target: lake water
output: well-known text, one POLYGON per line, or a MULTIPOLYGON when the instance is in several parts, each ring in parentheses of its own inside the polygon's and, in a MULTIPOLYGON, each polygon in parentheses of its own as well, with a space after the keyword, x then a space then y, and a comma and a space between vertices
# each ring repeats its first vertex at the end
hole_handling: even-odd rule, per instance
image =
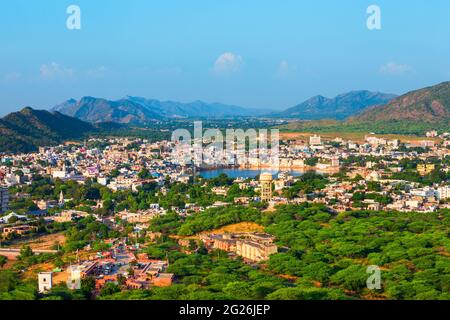
MULTIPOLYGON (((223 173, 232 178, 254 178, 259 175, 263 172, 271 172, 275 179, 278 174, 285 171, 268 170, 248 169, 224 168, 225 169, 220 169, 201 171, 200 176, 207 179, 211 179, 216 177, 223 173)), ((287 171, 290 175, 295 176, 300 176, 304 174, 304 171, 287 171)))

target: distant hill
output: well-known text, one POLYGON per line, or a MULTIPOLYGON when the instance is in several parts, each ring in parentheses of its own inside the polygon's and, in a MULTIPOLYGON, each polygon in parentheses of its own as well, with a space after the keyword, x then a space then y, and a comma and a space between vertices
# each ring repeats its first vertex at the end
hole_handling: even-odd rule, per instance
POLYGON ((169 118, 189 118, 200 117, 215 118, 239 116, 254 116, 263 114, 263 112, 253 109, 245 108, 243 107, 218 103, 207 103, 199 100, 189 103, 183 103, 171 101, 163 101, 142 98, 140 97, 127 97, 129 100, 142 105, 149 109, 154 110, 159 113, 162 117, 169 118))
POLYGON ((114 101, 110 101, 105 99, 90 97, 84 97, 78 101, 71 99, 53 108, 52 110, 85 121, 94 123, 103 122, 111 122, 133 124, 143 123, 161 119, 161 116, 157 113, 145 107, 138 103, 125 99, 114 101))
POLYGON ((146 124, 164 119, 197 118, 205 117, 214 118, 241 116, 253 116, 264 113, 255 110, 234 106, 217 103, 206 103, 201 101, 197 101, 190 103, 184 103, 169 101, 164 101, 129 96, 123 99, 115 101, 91 97, 85 97, 77 101, 72 99, 54 107, 52 110, 86 121, 94 123, 101 122, 112 122, 130 124, 146 124))
POLYGON ((391 101, 387 105, 371 108, 349 121, 354 122, 376 122, 397 121, 401 120, 406 121, 416 121, 432 123, 441 122, 446 119, 450 119, 450 82, 443 82, 443 83, 407 93, 391 101))
POLYGON ((309 120, 332 119, 342 120, 355 115, 372 106, 384 104, 398 96, 395 95, 369 91, 365 90, 355 91, 339 95, 332 99, 321 96, 316 96, 298 105, 288 109, 280 113, 273 114, 274 117, 297 118, 303 120, 309 120))
POLYGON ((27 107, 18 112, 11 113, 0 119, 0 152, 27 152, 36 150, 38 146, 59 144, 65 140, 81 138, 86 133, 95 131, 97 129, 90 124, 75 118, 64 115, 58 112, 52 112, 41 110, 35 110, 29 107, 27 107))
POLYGON ((282 130, 308 132, 367 132, 407 134, 424 135, 426 131, 432 130, 445 131, 450 131, 450 82, 447 81, 437 85, 413 91, 396 98, 384 105, 369 108, 360 114, 345 121, 295 121, 281 127, 282 130))

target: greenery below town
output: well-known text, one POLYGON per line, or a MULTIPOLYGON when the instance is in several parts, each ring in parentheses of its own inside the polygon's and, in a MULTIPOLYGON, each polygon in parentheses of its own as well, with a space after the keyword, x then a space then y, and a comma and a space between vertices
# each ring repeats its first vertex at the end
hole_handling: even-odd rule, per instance
MULTIPOLYGON (((337 214, 330 213, 325 206, 306 204, 281 206, 274 212, 261 211, 255 208, 232 207, 215 209, 187 218, 184 222, 179 216, 172 214, 154 220, 151 228, 165 233, 164 237, 156 243, 150 244, 141 249, 155 259, 169 258, 170 264, 169 271, 177 275, 177 283, 171 287, 146 290, 122 291, 119 286, 109 285, 102 289, 98 299, 354 299, 369 298, 392 299, 450 299, 450 243, 448 231, 450 226, 450 212, 444 211, 430 214, 356 211, 337 214), (267 232, 276 236, 277 244, 281 250, 258 268, 244 264, 240 259, 230 260, 225 252, 216 251, 208 253, 201 248, 192 254, 184 254, 177 243, 167 236, 172 234, 189 235, 241 221, 252 221, 262 224, 267 232), (373 291, 368 290, 366 284, 368 276, 366 270, 369 265, 378 265, 382 271, 382 289, 373 291)), ((69 227, 66 232, 68 238, 63 251, 69 253, 95 239, 103 239, 121 235, 112 233, 104 226, 86 218, 73 227, 69 227)), ((44 297, 37 294, 35 283, 21 280, 21 271, 17 268, 0 271, 0 299, 34 299, 44 297)), ((72 292, 57 286, 50 294, 45 295, 45 299, 89 299, 89 291, 72 292)), ((24 251, 18 263, 21 269, 40 261, 57 261, 60 257, 50 255, 32 256, 24 251)))

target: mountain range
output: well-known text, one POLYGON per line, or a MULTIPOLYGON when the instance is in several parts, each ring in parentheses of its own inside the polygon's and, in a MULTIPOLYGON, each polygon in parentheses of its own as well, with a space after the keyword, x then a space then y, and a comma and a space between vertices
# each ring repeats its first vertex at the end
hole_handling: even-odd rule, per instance
POLYGON ((294 131, 309 132, 374 132, 382 134, 390 133, 423 135, 427 131, 431 130, 446 131, 450 131, 450 82, 448 81, 436 85, 409 92, 394 99, 383 105, 371 107, 366 109, 358 115, 351 117, 344 121, 328 120, 330 121, 294 121, 280 128, 294 131))
POLYGON ((348 117, 356 115, 367 108, 372 106, 384 104, 396 97, 396 95, 366 91, 354 91, 337 96, 332 99, 321 96, 314 97, 296 106, 279 113, 269 113, 268 111, 252 109, 236 106, 217 103, 207 103, 200 101, 185 103, 170 101, 164 101, 128 96, 122 99, 114 101, 91 97, 84 97, 79 100, 70 99, 52 108, 52 110, 92 123, 102 122, 106 121, 127 124, 144 125, 157 121, 167 119, 206 118, 249 117, 260 116, 282 118, 296 118, 304 120, 331 119, 343 120, 348 117))
MULTIPOLYGON (((107 134, 114 134, 121 130, 126 134, 131 127, 125 124, 146 123, 170 118, 172 119, 199 116, 223 117, 227 116, 248 115, 252 113, 249 109, 218 104, 208 104, 201 102, 186 104, 171 102, 162 102, 142 98, 130 97, 117 101, 86 97, 78 101, 70 100, 54 108, 53 111, 37 110, 27 107, 18 112, 11 113, 0 119, 0 152, 26 152, 36 150, 38 146, 53 145, 72 139, 79 139, 94 133, 107 134)), ((363 110, 362 112, 344 121, 331 120, 326 123, 318 121, 304 121, 290 122, 285 129, 294 130, 324 130, 343 131, 343 130, 386 133, 406 133, 423 134, 426 130, 437 129, 448 130, 450 126, 450 82, 447 81, 437 85, 413 91, 393 99, 383 105, 364 107, 362 106, 390 99, 389 95, 364 91, 356 91, 331 99, 315 97, 284 114, 301 114, 307 110, 314 112, 324 109, 322 118, 327 118, 333 113, 339 118, 346 114, 363 110), (333 111, 331 106, 339 106, 337 111, 333 111)), ((254 111, 253 116, 258 115, 254 111)))
POLYGON ((297 118, 303 120, 311 120, 330 119, 343 120, 347 118, 358 114, 369 107, 386 104, 391 100, 397 97, 396 95, 377 92, 373 92, 365 90, 361 90, 359 91, 353 91, 339 95, 332 99, 319 95, 312 98, 298 105, 288 109, 280 113, 273 114, 274 117, 289 118, 297 118))
POLYGON ((261 111, 217 103, 206 103, 201 101, 197 101, 190 103, 184 103, 169 101, 159 101, 159 100, 128 96, 122 99, 115 101, 91 97, 84 97, 79 100, 71 99, 59 105, 55 106, 52 110, 92 123, 103 122, 107 121, 128 124, 148 124, 155 121, 166 119, 195 118, 221 118, 241 116, 252 116, 264 114, 261 111))

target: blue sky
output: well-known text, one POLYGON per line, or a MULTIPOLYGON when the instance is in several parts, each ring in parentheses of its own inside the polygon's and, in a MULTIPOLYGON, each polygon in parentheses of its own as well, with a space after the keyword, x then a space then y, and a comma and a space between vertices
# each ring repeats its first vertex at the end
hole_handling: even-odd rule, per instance
POLYGON ((282 109, 292 106, 316 94, 331 96, 351 90, 366 89, 398 94, 421 87, 435 84, 450 79, 450 0, 397 0, 348 0, 344 1, 326 0, 307 1, 293 0, 169 0, 165 1, 133 0, 57 0, 15 0, 1 3, 0 8, 0 114, 5 114, 27 105, 37 108, 48 108, 69 98, 79 98, 86 95, 116 99, 129 95, 166 100, 187 101, 200 100, 263 108, 282 109), (367 6, 375 4, 381 8, 382 30, 371 30, 366 27, 367 6), (66 8, 74 3, 81 8, 81 30, 68 30, 66 8))

